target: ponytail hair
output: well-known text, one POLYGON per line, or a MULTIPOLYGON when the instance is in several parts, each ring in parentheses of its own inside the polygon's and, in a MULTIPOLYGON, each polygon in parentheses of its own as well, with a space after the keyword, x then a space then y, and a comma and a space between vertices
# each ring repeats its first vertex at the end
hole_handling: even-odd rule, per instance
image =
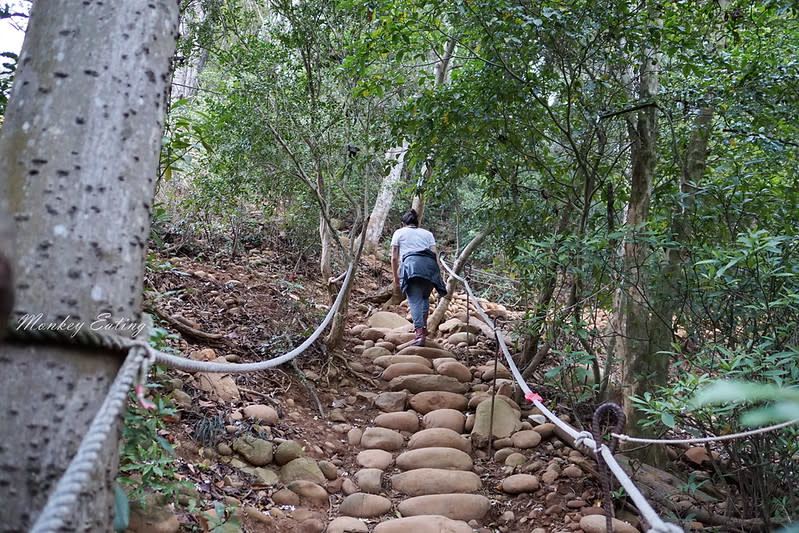
POLYGON ((418 217, 417 213, 414 209, 410 209, 410 210, 404 213, 402 217, 402 222, 407 225, 418 225, 418 217))

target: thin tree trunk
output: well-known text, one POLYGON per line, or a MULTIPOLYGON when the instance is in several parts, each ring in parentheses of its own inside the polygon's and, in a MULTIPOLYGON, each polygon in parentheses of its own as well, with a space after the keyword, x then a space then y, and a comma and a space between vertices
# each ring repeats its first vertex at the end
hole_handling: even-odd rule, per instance
POLYGON ((679 204, 673 215, 672 232, 674 241, 679 243, 679 247, 666 249, 660 275, 656 287, 654 302, 655 311, 652 317, 651 332, 653 351, 669 351, 674 338, 673 320, 680 306, 680 296, 683 292, 680 288, 682 267, 688 257, 687 242, 691 235, 689 213, 694 203, 697 183, 704 177, 708 152, 708 144, 712 128, 713 110, 709 107, 702 107, 695 118, 690 139, 686 147, 685 162, 680 182, 680 193, 679 204))
POLYGON ((371 213, 366 230, 366 236, 365 247, 368 252, 372 253, 377 249, 382 232, 395 195, 398 183, 400 182, 405 165, 404 157, 408 147, 408 141, 403 141, 402 146, 390 149, 386 154, 386 159, 394 159, 396 162, 382 182, 381 188, 376 198, 374 207, 371 213))
MULTIPOLYGON (((8 195, 5 205, 16 221, 14 268, 17 274, 15 318, 42 314, 38 324, 68 323, 90 329, 100 313, 110 313, 111 320, 140 321, 143 270, 149 227, 149 212, 157 171, 170 62, 174 51, 178 14, 178 2, 158 0, 100 4, 53 0, 34 4, 0 141, 0 178, 8 195)), ((26 344, 2 345, 0 396, 5 414, 0 441, 0 521, 7 531, 28 530, 72 457, 122 361, 89 349, 26 344)), ((92 483, 82 491, 78 509, 68 511, 66 531, 112 531, 114 480, 118 457, 117 438, 113 434, 104 447, 104 461, 96 465, 92 483)))
MULTIPOLYGON (((199 83, 199 76, 205 66, 209 56, 208 50, 202 48, 198 55, 186 57, 183 64, 176 65, 172 77, 172 85, 170 93, 171 100, 193 97, 196 93, 199 83)), ((201 23, 207 18, 201 3, 187 5, 180 18, 180 33, 185 36, 190 30, 190 25, 197 22, 201 23)))
MULTIPOLYGON (((345 292, 339 309, 334 317, 330 330, 325 340, 325 344, 328 349, 334 349, 340 345, 343 339, 347 318, 348 320, 348 308, 356 275, 354 274, 350 278, 346 286, 343 288, 345 292)), ((351 249, 349 256, 356 265, 356 270, 365 244, 364 234, 362 232, 357 251, 353 254, 351 249)))
POLYGON ((425 208, 425 198, 423 191, 424 184, 427 183, 432 175, 434 164, 432 160, 429 160, 424 163, 424 169, 421 177, 418 181, 416 190, 412 202, 412 209, 416 211, 419 223, 420 225, 423 219, 425 208))
MULTIPOLYGON (((522 373, 523 377, 529 377, 551 348, 548 343, 541 344, 544 330, 546 317, 551 300, 553 296, 557 280, 557 268, 554 264, 548 276, 543 282, 538 294, 534 308, 534 315, 532 319, 533 331, 525 333, 523 340, 520 366, 524 369, 522 373)), ((565 232, 572 220, 574 205, 570 203, 564 207, 555 235, 560 235, 565 232)))
POLYGON ((321 247, 320 258, 320 270, 322 281, 332 278, 332 264, 331 233, 332 229, 329 222, 329 206, 326 187, 323 177, 319 171, 317 174, 316 188, 320 202, 319 231, 321 247))
MULTIPOLYGON (((435 333, 443 319, 453 296, 458 282, 454 277, 450 277, 447 282, 447 295, 440 300, 435 310, 428 320, 427 327, 431 334, 435 333)), ((466 263, 473 252, 492 231, 497 227, 493 224, 482 229, 467 245, 460 253, 453 265, 453 270, 456 274, 460 275, 466 263)))
MULTIPOLYGON (((450 36, 446 42, 443 54, 439 55, 434 51, 435 59, 436 62, 434 67, 435 83, 438 86, 445 84, 448 81, 451 61, 453 57, 457 41, 454 36, 450 36)), ((423 194, 424 184, 428 182, 432 174, 434 166, 434 161, 432 157, 428 157, 424 164, 421 178, 417 183, 417 190, 412 202, 412 207, 417 213, 420 225, 423 218, 425 206, 425 199, 423 194)))

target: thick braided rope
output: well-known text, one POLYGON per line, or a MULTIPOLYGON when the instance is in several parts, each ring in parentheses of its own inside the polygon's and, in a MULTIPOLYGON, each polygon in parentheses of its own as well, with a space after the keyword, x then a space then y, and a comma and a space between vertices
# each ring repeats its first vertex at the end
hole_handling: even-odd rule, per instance
MULTIPOLYGON (((593 450, 599 449, 607 465, 623 486, 646 522, 650 525, 649 533, 683 533, 683 529, 676 525, 664 522, 658 515, 632 481, 617 462, 608 447, 604 445, 598 446, 593 437, 588 438, 583 434, 577 432, 548 409, 542 402, 540 396, 532 391, 521 375, 508 349, 503 336, 495 331, 496 336, 508 364, 509 369, 524 393, 526 399, 534 404, 548 419, 567 434, 576 439, 581 436, 581 442, 593 450)), ((463 284, 465 289, 474 299, 476 310, 487 324, 493 324, 474 296, 468 282, 463 278, 459 276, 441 259, 441 263, 450 275, 463 284)))
POLYGON ((336 299, 323 320, 313 333, 301 344, 287 353, 271 359, 254 363, 225 363, 198 361, 165 353, 151 348, 145 341, 133 340, 89 330, 80 329, 76 334, 55 330, 34 330, 9 328, 8 333, 8 340, 24 341, 29 340, 83 346, 92 346, 110 350, 123 351, 135 347, 145 348, 152 354, 156 362, 185 372, 236 373, 254 372, 276 367, 293 359, 302 353, 316 341, 334 317, 344 298, 346 286, 356 267, 355 263, 351 263, 346 273, 346 277, 336 299))
POLYGON ((76 453, 51 494, 31 530, 34 533, 45 533, 56 532, 63 526, 65 519, 72 514, 72 510, 77 502, 81 491, 89 480, 109 435, 114 428, 116 421, 126 405, 128 392, 142 367, 151 360, 147 350, 137 345, 131 349, 109 390, 103 403, 94 418, 76 453))

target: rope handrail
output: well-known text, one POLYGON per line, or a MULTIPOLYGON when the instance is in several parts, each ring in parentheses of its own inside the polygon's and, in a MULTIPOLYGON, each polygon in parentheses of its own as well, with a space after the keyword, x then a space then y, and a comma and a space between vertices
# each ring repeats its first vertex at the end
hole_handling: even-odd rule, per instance
MULTIPOLYGON (((594 450, 596 454, 601 454, 609 468, 625 489, 644 519, 650 526, 649 533, 682 533, 683 529, 676 525, 662 520, 616 460, 611 451, 606 445, 596 442, 591 434, 587 432, 577 432, 548 409, 542 402, 542 398, 531 390, 521 375, 509 351, 499 328, 494 324, 475 299, 475 309, 481 317, 492 329, 508 364, 509 369, 525 395, 525 399, 534 404, 549 420, 566 433, 575 439, 575 443, 579 441, 594 450)), ((462 283, 468 294, 474 296, 468 283, 465 279, 457 275, 446 263, 440 255, 440 261, 449 274, 462 283)))
POLYGON ((717 436, 682 439, 653 439, 634 437, 624 434, 611 433, 612 436, 620 440, 633 443, 652 444, 697 444, 731 440, 765 433, 788 427, 795 424, 799 423, 799 418, 747 431, 732 434, 717 436))
POLYGON ((127 356, 110 387, 102 404, 92 421, 74 456, 54 488, 31 529, 32 533, 54 533, 61 530, 72 508, 78 500, 81 491, 90 477, 108 436, 114 428, 117 418, 125 408, 128 392, 138 376, 136 393, 145 408, 154 407, 144 399, 144 382, 150 366, 156 362, 186 371, 221 372, 229 373, 252 372, 274 367, 292 360, 307 349, 321 334, 330 322, 343 301, 348 283, 356 268, 356 262, 352 262, 347 269, 345 279, 335 301, 319 326, 301 345, 278 357, 257 363, 234 364, 201 362, 171 355, 152 348, 148 341, 124 338, 105 333, 79 331, 75 334, 67 335, 61 330, 21 330, 17 328, 8 328, 8 340, 35 340, 104 348, 108 350, 127 351, 127 356))

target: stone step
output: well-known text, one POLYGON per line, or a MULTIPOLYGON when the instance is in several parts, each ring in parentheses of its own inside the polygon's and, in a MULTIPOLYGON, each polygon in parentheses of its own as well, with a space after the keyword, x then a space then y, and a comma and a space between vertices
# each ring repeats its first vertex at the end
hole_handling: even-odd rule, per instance
POLYGON ((482 482, 477 474, 473 472, 460 470, 449 470, 437 468, 420 468, 393 475, 391 479, 391 487, 396 491, 409 496, 419 496, 431 494, 454 493, 465 493, 476 492, 482 488, 482 482))
POLYGON ((453 409, 461 411, 466 411, 468 404, 468 400, 464 395, 450 392, 438 391, 426 391, 414 395, 410 400, 410 404, 414 410, 423 415, 435 410, 442 409, 453 409))
POLYGON ((435 515, 440 515, 451 519, 467 521, 474 520, 481 520, 487 514, 491 507, 491 502, 487 497, 477 494, 450 493, 446 494, 438 494, 413 497, 405 500, 398 505, 398 510, 402 516, 435 515))
POLYGON ((425 515, 395 519, 379 523, 374 529, 374 533, 472 533, 472 529, 466 522, 453 520, 443 516, 425 515))
POLYGON ((411 470, 421 468, 434 468, 458 470, 471 471, 473 467, 473 461, 470 455, 460 450, 446 447, 428 447, 419 449, 406 451, 399 455, 396 459, 396 466, 402 470, 411 470))
POLYGON ((427 391, 439 391, 455 393, 466 393, 469 389, 469 385, 461 382, 458 379, 448 376, 433 374, 412 374, 410 375, 401 375, 390 380, 388 386, 390 391, 399 391, 407 389, 410 392, 415 394, 427 391))
POLYGON ((386 428, 398 431, 404 431, 412 433, 416 432, 419 428, 419 418, 416 412, 412 411, 397 411, 399 412, 383 413, 377 416, 374 420, 375 425, 386 428))
POLYGON ((365 430, 361 438, 360 443, 361 447, 367 449, 379 449, 387 451, 395 451, 401 449, 404 443, 404 437, 396 431, 391 429, 379 427, 370 427, 365 430))
POLYGON ((456 358, 455 354, 451 351, 440 348, 425 346, 427 347, 409 346, 397 352, 397 355, 418 355, 429 359, 442 358, 456 358))
POLYGON ((388 367, 382 372, 380 377, 385 381, 389 381, 400 376, 419 375, 425 374, 426 375, 435 374, 434 370, 428 366, 417 363, 394 363, 388 367))
POLYGON ((342 502, 339 508, 341 515, 358 518, 371 518, 380 516, 389 512, 392 507, 392 502, 388 498, 378 495, 359 492, 348 495, 342 502))
POLYGON ((438 409, 425 414, 422 420, 422 425, 425 429, 436 428, 447 428, 452 430, 459 434, 464 432, 466 418, 463 412, 453 409, 438 409))
POLYGON ((471 453, 472 447, 470 440, 448 428, 430 428, 418 432, 412 435, 407 445, 407 449, 412 450, 430 447, 445 447, 454 448, 466 453, 471 453))
POLYGON ((416 355, 383 355, 373 360, 374 364, 383 368, 387 368, 393 364, 406 363, 414 363, 426 366, 428 368, 433 368, 432 360, 416 355))

